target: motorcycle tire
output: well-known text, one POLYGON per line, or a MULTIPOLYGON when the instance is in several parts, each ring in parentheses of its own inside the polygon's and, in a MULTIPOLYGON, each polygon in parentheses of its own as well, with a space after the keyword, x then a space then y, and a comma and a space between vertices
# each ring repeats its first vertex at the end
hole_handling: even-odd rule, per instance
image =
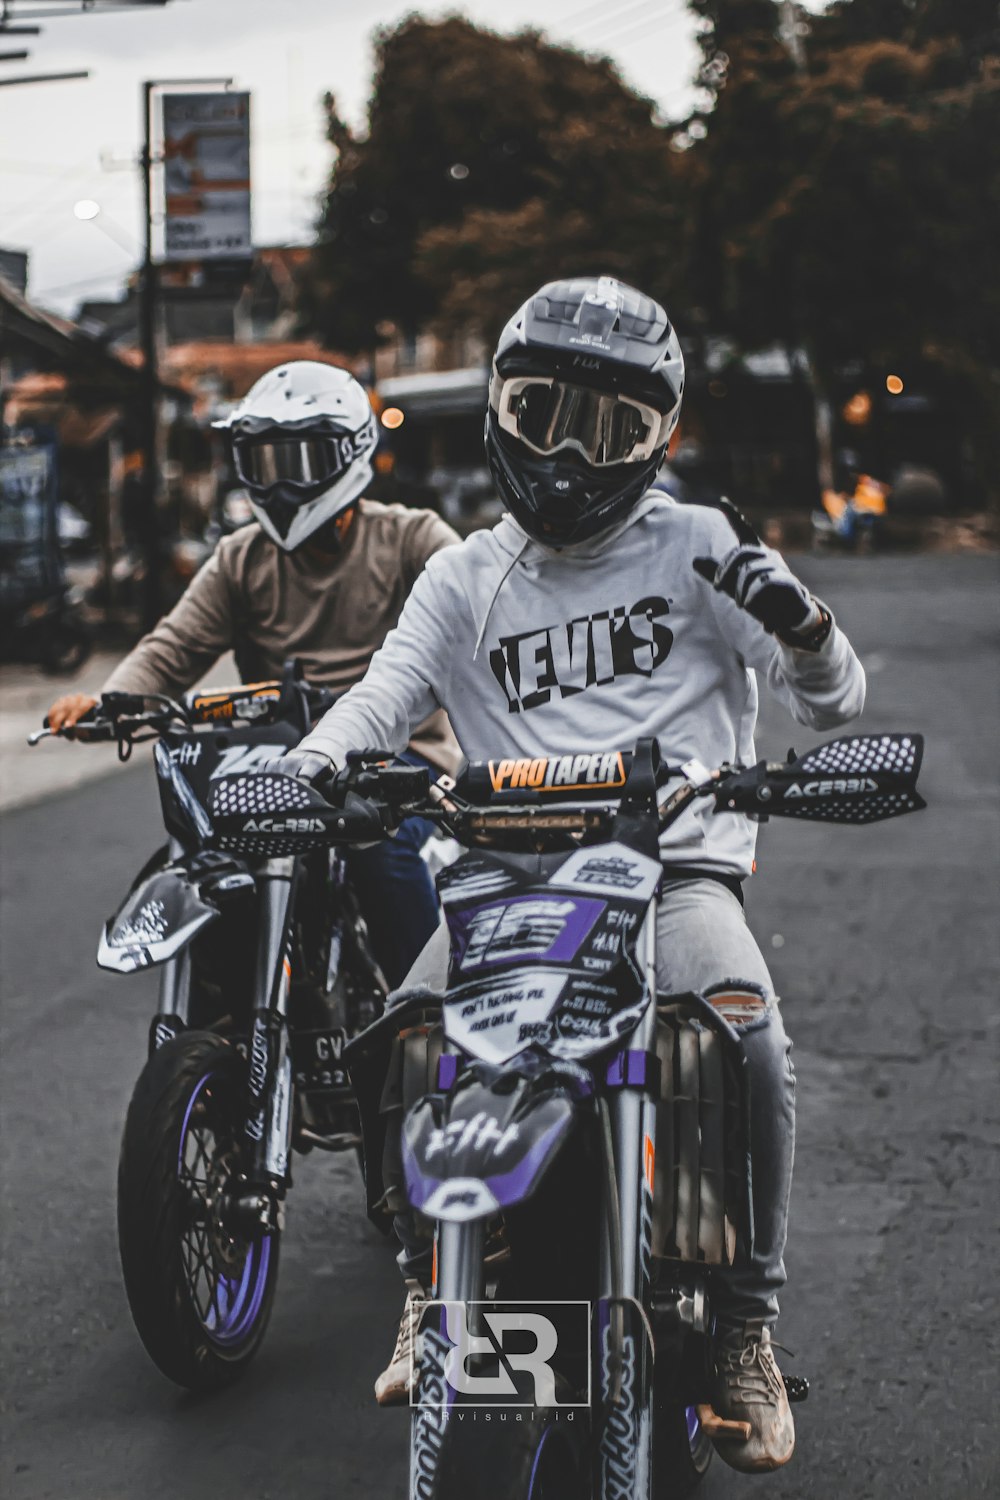
POLYGON ((589 1421, 587 1411, 577 1409, 571 1423, 559 1409, 511 1407, 504 1414, 508 1420, 499 1420, 503 1407, 490 1407, 491 1421, 484 1420, 484 1407, 469 1406, 466 1414, 476 1419, 457 1422, 453 1411, 442 1446, 433 1492, 434 1500, 519 1500, 585 1500, 591 1492, 588 1458, 589 1421))
POLYGON ((713 1456, 713 1444, 699 1423, 693 1407, 685 1407, 675 1403, 656 1401, 654 1411, 653 1438, 653 1493, 657 1500, 683 1500, 694 1492, 706 1474, 713 1456))
POLYGON ((191 1392, 217 1389, 239 1379, 259 1349, 267 1327, 278 1276, 280 1240, 276 1231, 249 1236, 226 1218, 227 1196, 241 1164, 246 1065, 237 1050, 218 1037, 201 1031, 180 1034, 151 1055, 137 1082, 125 1121, 118 1172, 118 1235, 123 1278, 132 1316, 145 1349, 163 1374, 191 1392))

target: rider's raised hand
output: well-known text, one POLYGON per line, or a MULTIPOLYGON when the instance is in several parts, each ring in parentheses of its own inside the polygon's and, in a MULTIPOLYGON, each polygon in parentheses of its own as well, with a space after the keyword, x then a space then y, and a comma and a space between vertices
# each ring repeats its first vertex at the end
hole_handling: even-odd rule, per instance
POLYGON ((718 591, 725 594, 786 645, 813 651, 818 650, 830 632, 831 616, 789 568, 778 552, 759 541, 755 543, 738 543, 720 560, 698 556, 693 561, 694 570, 718 591))
POLYGON ((62 731, 68 738, 86 738, 85 729, 76 730, 74 726, 97 706, 98 699, 83 693, 71 693, 60 696, 51 706, 47 715, 47 725, 53 731, 62 731))

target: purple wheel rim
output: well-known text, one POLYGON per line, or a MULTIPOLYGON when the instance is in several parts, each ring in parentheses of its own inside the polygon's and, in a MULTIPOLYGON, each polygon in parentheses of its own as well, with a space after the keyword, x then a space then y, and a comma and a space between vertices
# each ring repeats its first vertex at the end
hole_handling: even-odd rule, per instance
MULTIPOLYGON (((271 1235, 249 1243, 241 1272, 230 1278, 213 1268, 214 1276, 207 1271, 208 1257, 197 1252, 204 1250, 205 1238, 203 1233, 201 1246, 188 1244, 186 1235, 182 1237, 181 1259, 184 1265, 192 1308, 206 1336, 221 1349, 234 1350, 254 1331, 266 1291, 271 1257, 271 1235), (193 1273, 189 1255, 198 1259, 197 1271, 193 1273), (202 1295, 198 1295, 198 1280, 204 1283, 202 1295)), ((191 1135, 190 1128, 192 1114, 206 1087, 217 1076, 210 1071, 199 1080, 188 1101, 180 1132, 177 1167, 179 1180, 188 1172, 185 1153, 191 1135)))
POLYGON ((686 1406, 685 1411, 685 1419, 689 1448, 694 1451, 701 1433, 701 1425, 695 1406, 686 1406))
POLYGON ((528 1488, 528 1500, 532 1500, 535 1495, 535 1482, 543 1451, 552 1430, 550 1426, 543 1433, 535 1453, 528 1488))

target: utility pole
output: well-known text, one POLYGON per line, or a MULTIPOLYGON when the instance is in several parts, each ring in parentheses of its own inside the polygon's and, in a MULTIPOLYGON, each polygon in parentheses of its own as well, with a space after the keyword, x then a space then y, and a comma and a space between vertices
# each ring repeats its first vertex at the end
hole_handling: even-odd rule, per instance
POLYGON ((141 603, 142 628, 147 631, 155 625, 161 614, 160 563, 158 512, 158 381, 156 334, 157 279, 153 251, 153 213, 152 190, 153 140, 152 106, 155 84, 147 81, 142 85, 143 145, 140 161, 143 181, 144 207, 144 254, 140 285, 139 314, 140 347, 143 356, 140 447, 143 455, 142 501, 139 513, 140 548, 145 570, 141 603))
POLYGON ((805 49, 799 27, 798 5, 795 0, 780 0, 779 36, 786 47, 797 71, 801 73, 805 71, 806 63, 805 49))
MULTIPOLYGON (((834 479, 833 444, 833 413, 830 397, 814 351, 813 342, 800 309, 799 323, 799 345, 813 404, 814 430, 817 453, 817 478, 819 491, 832 488, 834 479)), ((779 0, 779 17, 778 36, 786 48, 797 74, 801 77, 807 72, 807 59, 801 26, 800 8, 796 0, 779 0)))
POLYGON ((145 571, 142 599, 142 622, 144 630, 150 630, 160 618, 162 603, 160 576, 158 433, 159 382, 157 354, 157 331, 158 277, 153 244, 153 197, 154 133, 153 110, 156 91, 171 88, 204 88, 211 85, 231 86, 232 78, 212 79, 199 78, 146 81, 142 86, 143 146, 140 161, 143 184, 144 216, 144 252, 140 286, 139 319, 140 346, 143 357, 141 417, 141 449, 143 456, 143 492, 139 523, 140 545, 145 571))

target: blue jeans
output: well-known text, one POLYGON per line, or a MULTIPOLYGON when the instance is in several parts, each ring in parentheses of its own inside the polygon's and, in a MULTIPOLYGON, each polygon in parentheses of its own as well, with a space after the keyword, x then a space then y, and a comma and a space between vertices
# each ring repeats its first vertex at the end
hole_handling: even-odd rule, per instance
MULTIPOLYGON (((373 950, 391 989, 398 987, 439 922, 439 905, 433 881, 420 852, 436 826, 428 820, 414 817, 405 821, 394 836, 368 849, 352 850, 348 856, 350 880, 369 930, 373 950)), ((410 751, 400 758, 415 766, 430 765, 423 758, 410 751)))

